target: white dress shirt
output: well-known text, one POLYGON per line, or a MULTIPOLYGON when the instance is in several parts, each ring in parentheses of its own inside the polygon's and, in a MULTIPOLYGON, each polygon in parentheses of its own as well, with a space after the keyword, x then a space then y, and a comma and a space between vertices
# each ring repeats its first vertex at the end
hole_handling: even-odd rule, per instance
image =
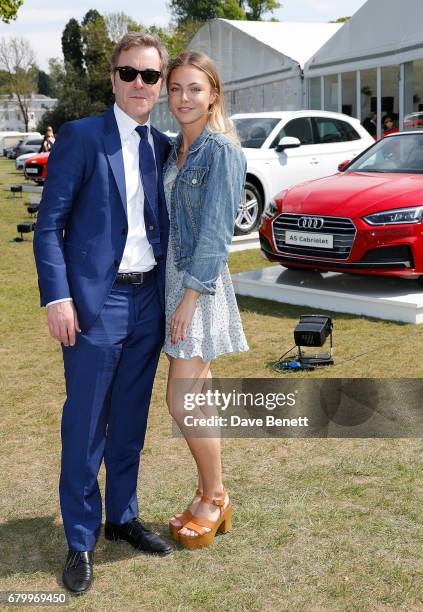
MULTIPOLYGON (((130 117, 115 103, 114 111, 120 135, 124 165, 127 201, 128 231, 125 248, 118 272, 145 272, 151 270, 156 264, 152 248, 147 238, 144 219, 144 193, 139 166, 139 151, 140 135, 134 130, 140 124, 130 117)), ((154 155, 154 145, 149 120, 145 124, 148 128, 148 140, 154 155)))
MULTIPOLYGON (((145 272, 151 270, 156 264, 152 248, 147 238, 144 217, 144 194, 139 165, 139 151, 140 135, 134 130, 139 124, 127 114, 115 103, 114 112, 120 136, 124 166, 127 204, 128 232, 125 247, 118 272, 145 272)), ((145 124, 148 128, 148 141, 154 153, 154 143, 150 127, 149 119, 145 124)), ((64 298, 47 303, 47 305, 72 300, 72 298, 64 298)))

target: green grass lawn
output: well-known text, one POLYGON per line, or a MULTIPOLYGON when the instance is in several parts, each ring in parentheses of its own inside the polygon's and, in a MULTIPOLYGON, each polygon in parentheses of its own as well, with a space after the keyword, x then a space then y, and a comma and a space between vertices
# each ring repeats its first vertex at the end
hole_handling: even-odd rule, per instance
MULTIPOLYGON (((71 599, 66 609, 93 610, 262 611, 372 611, 423 610, 422 439, 240 439, 223 441, 224 477, 234 504, 233 532, 217 538, 211 547, 195 552, 180 549, 167 558, 153 558, 135 553, 124 543, 114 544, 99 538, 95 559, 95 584, 83 598, 71 599)), ((60 418, 64 392, 60 349, 48 336, 44 308, 40 310, 31 238, 22 243, 12 242, 18 222, 28 218, 23 202, 30 198, 12 198, 3 187, 23 180, 11 161, 0 159, 0 387, 1 395, 0 430, 0 590, 61 590, 61 574, 66 548, 61 522, 57 488, 60 450, 60 418)), ((336 366, 297 375, 310 377, 418 377, 422 375, 423 336, 421 327, 333 313, 336 366)), ((156 380, 139 480, 140 517, 165 536, 168 517, 184 508, 195 490, 194 465, 184 441, 171 436, 171 423, 165 404, 166 359, 162 357, 156 380)), ((213 364, 213 374, 222 377, 274 377, 270 364, 293 345, 293 329, 301 313, 313 312, 313 308, 297 307, 244 297, 238 300, 251 351, 246 354, 222 357, 213 364)), ((267 265, 254 250, 230 256, 232 273, 267 265)))

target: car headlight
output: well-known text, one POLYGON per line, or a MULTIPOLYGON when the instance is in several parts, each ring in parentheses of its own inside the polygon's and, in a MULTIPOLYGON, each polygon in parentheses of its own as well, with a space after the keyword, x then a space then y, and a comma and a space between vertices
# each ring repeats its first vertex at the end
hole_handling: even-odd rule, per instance
POLYGON ((422 220, 423 212, 423 206, 416 206, 414 207, 402 208, 389 210, 376 213, 363 217, 366 222, 372 225, 401 224, 414 223, 418 223, 422 220))
MULTIPOLYGON (((262 216, 268 218, 272 218, 275 214, 279 212, 279 209, 275 199, 272 199, 268 202, 267 202, 264 208, 262 216)), ((282 200, 285 196, 288 191, 288 189, 286 189, 276 195, 278 200, 282 200)))
POLYGON ((266 204, 263 211, 263 216, 269 218, 273 217, 278 211, 278 208, 276 203, 273 199, 266 203, 266 204))

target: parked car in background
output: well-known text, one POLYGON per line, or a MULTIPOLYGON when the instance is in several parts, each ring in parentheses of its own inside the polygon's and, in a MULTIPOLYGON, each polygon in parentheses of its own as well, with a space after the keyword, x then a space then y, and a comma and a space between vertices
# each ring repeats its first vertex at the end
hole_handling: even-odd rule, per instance
POLYGON ((42 185, 47 175, 47 163, 49 155, 49 152, 39 153, 40 154, 33 155, 26 160, 24 164, 24 173, 26 178, 34 181, 38 184, 42 185))
POLYGON ((346 159, 352 159, 374 143, 374 140, 357 119, 342 114, 322 111, 306 110, 237 114, 231 117, 241 141, 242 146, 247 158, 247 174, 245 188, 245 198, 240 208, 236 221, 236 234, 247 234, 258 226, 265 204, 282 189, 292 186, 303 181, 336 173, 339 163, 346 159))
MULTIPOLYGON (((30 134, 28 133, 24 133, 16 131, 0 131, 0 155, 6 156, 4 150, 6 148, 15 146, 19 140, 30 134)), ((39 135, 38 131, 35 135, 39 135)))
POLYGON ((5 147, 3 151, 4 156, 8 158, 9 159, 15 159, 15 150, 17 145, 23 142, 23 141, 24 140, 20 139, 15 144, 5 147))
POLYGON ((34 153, 30 152, 32 153, 26 153, 22 155, 21 155, 15 159, 15 164, 16 170, 23 170, 24 168, 24 164, 27 159, 34 156, 34 153))
POLYGON ((13 159, 23 154, 28 153, 38 153, 43 142, 43 136, 39 135, 40 136, 29 136, 22 139, 22 141, 18 142, 14 150, 13 159))
POLYGON ((419 112, 411 113, 404 116, 403 126, 405 131, 418 130, 423 130, 423 112, 421 111, 419 112))
POLYGON ((266 259, 294 269, 302 268, 363 274, 404 277, 423 280, 423 131, 393 134, 379 141, 348 165, 341 164, 342 172, 332 176, 310 181, 282 191, 266 207, 259 232, 262 253, 266 259))

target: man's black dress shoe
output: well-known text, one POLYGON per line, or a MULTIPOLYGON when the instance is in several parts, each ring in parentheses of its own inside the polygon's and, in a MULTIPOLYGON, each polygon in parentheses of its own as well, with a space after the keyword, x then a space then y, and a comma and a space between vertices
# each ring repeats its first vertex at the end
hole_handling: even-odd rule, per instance
POLYGON ((64 585, 71 592, 78 595, 85 593, 90 588, 93 578, 93 551, 77 551, 69 549, 62 576, 64 585))
POLYGON ((105 526, 105 538, 114 541, 121 539, 125 540, 131 544, 135 549, 154 554, 163 555, 169 554, 174 549, 157 535, 146 528, 139 519, 135 518, 130 521, 121 525, 117 525, 106 521, 105 526))

